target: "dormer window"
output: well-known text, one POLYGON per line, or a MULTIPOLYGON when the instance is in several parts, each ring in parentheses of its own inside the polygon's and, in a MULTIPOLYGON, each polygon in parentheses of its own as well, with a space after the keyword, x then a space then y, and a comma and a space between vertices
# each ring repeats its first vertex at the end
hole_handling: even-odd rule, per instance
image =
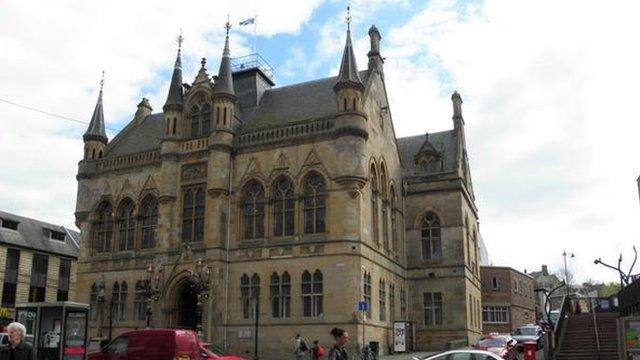
POLYGON ((51 230, 49 230, 50 239, 60 241, 64 241, 66 237, 66 234, 62 232, 51 230))
POLYGON ((16 221, 5 219, 0 219, 1 227, 4 228, 12 230, 18 230, 18 224, 20 224, 16 221))
POLYGON ((416 159, 416 163, 423 171, 428 172, 435 172, 443 170, 443 163, 444 163, 442 159, 432 155, 428 154, 424 154, 416 159))

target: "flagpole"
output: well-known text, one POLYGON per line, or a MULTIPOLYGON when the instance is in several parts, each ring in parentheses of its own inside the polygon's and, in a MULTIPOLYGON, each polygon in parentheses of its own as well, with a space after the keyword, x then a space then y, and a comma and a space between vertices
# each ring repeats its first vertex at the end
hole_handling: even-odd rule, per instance
POLYGON ((257 20, 257 15, 254 15, 254 24, 253 41, 253 53, 256 54, 257 54, 257 50, 256 45, 257 41, 256 40, 257 20))

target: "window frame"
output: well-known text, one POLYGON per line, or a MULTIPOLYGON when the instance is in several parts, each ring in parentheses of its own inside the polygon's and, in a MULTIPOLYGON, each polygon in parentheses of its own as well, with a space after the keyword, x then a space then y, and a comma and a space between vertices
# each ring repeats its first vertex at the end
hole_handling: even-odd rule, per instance
POLYGON ((424 317, 424 325, 428 327, 437 327, 443 325, 443 305, 442 292, 424 292, 423 295, 424 317))
POLYGON ((422 259, 426 261, 438 261, 442 259, 442 223, 438 215, 434 211, 429 211, 423 216, 421 224, 422 259))

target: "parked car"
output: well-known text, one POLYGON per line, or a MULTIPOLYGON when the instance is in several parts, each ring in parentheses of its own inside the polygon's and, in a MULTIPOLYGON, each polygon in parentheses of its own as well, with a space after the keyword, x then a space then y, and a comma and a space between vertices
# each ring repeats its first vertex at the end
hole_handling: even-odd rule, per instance
POLYGON ((517 341, 510 336, 504 335, 491 334, 485 336, 475 344, 473 346, 474 349, 487 351, 497 355, 501 358, 507 360, 512 360, 517 359, 517 341))
POLYGON ((524 326, 519 327, 513 335, 513 337, 517 342, 517 346, 519 349, 523 348, 525 342, 536 342, 538 350, 543 346, 543 340, 542 338, 543 332, 541 327, 533 324, 529 324, 524 326))
POLYGON ((431 356, 421 358, 417 357, 413 357, 413 360, 502 360, 501 358, 494 354, 490 352, 479 350, 464 349, 462 350, 456 350, 448 351, 431 356))
POLYGON ((88 355, 88 360, 136 360, 140 359, 169 360, 244 360, 243 358, 234 356, 220 356, 215 354, 206 348, 205 344, 201 342, 195 332, 190 330, 166 329, 146 329, 126 332, 115 338, 107 345, 98 351, 88 355))
POLYGON ((5 347, 9 345, 9 341, 8 334, 6 333, 0 333, 0 348, 5 347))

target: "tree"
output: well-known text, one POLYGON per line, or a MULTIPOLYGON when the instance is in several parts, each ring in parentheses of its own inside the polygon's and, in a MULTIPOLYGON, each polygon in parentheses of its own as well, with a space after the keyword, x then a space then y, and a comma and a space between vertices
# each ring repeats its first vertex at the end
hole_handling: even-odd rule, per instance
POLYGON ((610 282, 610 283, 605 284, 601 291, 599 295, 603 297, 608 297, 614 295, 616 295, 621 289, 620 284, 614 282, 610 282))

